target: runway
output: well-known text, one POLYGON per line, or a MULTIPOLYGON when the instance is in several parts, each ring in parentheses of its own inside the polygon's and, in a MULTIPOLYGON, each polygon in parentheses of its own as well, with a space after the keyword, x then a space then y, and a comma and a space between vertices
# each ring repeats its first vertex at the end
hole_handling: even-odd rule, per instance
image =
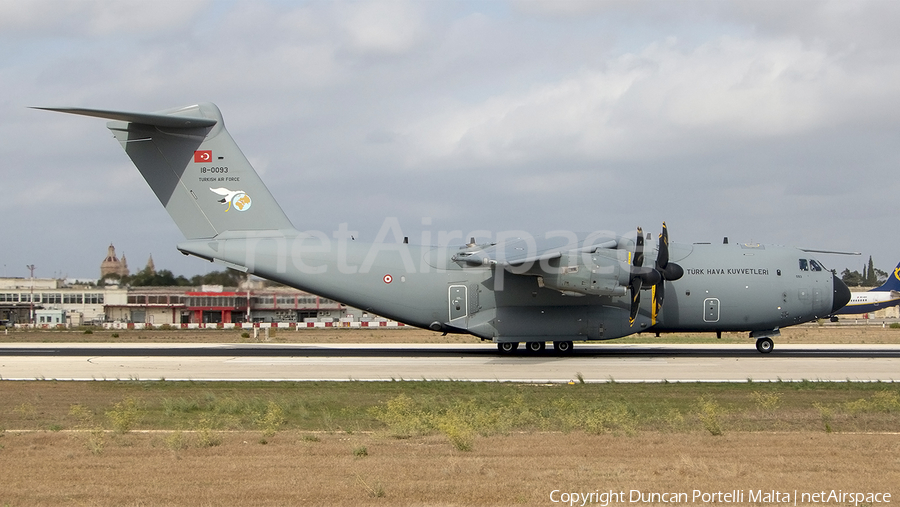
POLYGON ((520 349, 514 356, 500 356, 494 344, 440 345, 401 344, 97 344, 0 344, 0 378, 7 380, 105 380, 316 381, 464 380, 475 381, 549 382, 583 381, 588 382, 698 382, 795 381, 900 381, 900 345, 778 345, 770 355, 759 354, 750 342, 745 345, 576 345, 574 353, 563 357, 549 351, 535 355, 520 349))

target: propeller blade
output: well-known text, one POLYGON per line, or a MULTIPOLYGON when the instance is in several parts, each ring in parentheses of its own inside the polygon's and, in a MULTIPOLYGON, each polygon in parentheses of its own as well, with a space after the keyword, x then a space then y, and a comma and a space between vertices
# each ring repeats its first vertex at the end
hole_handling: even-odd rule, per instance
POLYGON ((655 306, 654 314, 658 315, 662 307, 664 298, 664 291, 665 283, 663 282, 657 285, 655 291, 655 298, 654 302, 655 306))
POLYGON ((669 259, 668 242, 668 235, 666 223, 663 221, 662 230, 659 236, 659 240, 657 262, 657 267, 662 270, 665 270, 668 264, 669 259))
POLYGON ((633 325, 639 309, 640 307, 640 293, 642 285, 641 277, 634 277, 631 281, 631 295, 630 318, 630 325, 633 325))
POLYGON ((641 227, 637 227, 637 234, 635 246, 635 251, 633 260, 632 265, 639 267, 643 266, 644 254, 644 239, 642 229, 641 227))
POLYGON ((662 230, 659 236, 659 243, 656 264, 656 268, 662 276, 663 280, 674 281, 679 279, 683 276, 684 272, 683 268, 675 263, 669 261, 669 246, 667 225, 663 221, 662 230))

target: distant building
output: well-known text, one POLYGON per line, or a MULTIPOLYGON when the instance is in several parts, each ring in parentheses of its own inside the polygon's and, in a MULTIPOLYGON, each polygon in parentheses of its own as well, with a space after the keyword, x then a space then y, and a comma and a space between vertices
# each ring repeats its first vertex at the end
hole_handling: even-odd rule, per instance
POLYGON ((331 300, 291 288, 281 287, 249 286, 237 288, 218 285, 206 285, 198 287, 146 287, 66 285, 55 279, 0 278, 0 321, 22 324, 28 323, 31 310, 36 314, 35 324, 41 327, 72 326, 110 322, 178 325, 182 324, 245 323, 360 322, 380 320, 378 317, 331 300))
MULTIPOLYGON (((43 310, 62 310, 62 314, 43 313, 45 319, 43 323, 56 325, 55 319, 57 315, 66 317, 58 324, 67 325, 79 325, 106 321, 105 305, 127 300, 127 289, 110 287, 99 287, 88 285, 64 285, 57 279, 0 278, 0 320, 8 320, 14 323, 28 323, 31 310, 34 309, 36 318, 43 310)), ((41 325, 41 320, 37 317, 35 323, 41 325)))
POLYGON ((115 248, 112 244, 110 244, 106 258, 102 262, 100 268, 100 280, 106 279, 110 275, 114 275, 119 278, 127 276, 130 274, 127 264, 127 261, 124 254, 123 255, 121 261, 116 257, 115 248))
POLYGON ((38 327, 49 328, 60 326, 60 325, 65 326, 67 323, 67 314, 66 310, 60 309, 42 309, 38 310, 35 310, 35 323, 38 327))

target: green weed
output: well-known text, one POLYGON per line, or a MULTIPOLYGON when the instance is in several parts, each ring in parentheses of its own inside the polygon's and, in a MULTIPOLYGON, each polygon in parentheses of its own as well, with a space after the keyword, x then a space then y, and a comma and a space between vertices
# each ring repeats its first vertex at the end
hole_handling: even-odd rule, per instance
POLYGON ((721 436, 723 433, 722 422, 721 420, 724 412, 720 405, 715 401, 702 395, 697 401, 697 408, 696 415, 700 420, 706 430, 713 436, 721 436))
POLYGON ((273 401, 269 401, 266 406, 265 410, 257 414, 256 425, 261 429, 264 436, 270 438, 276 434, 285 423, 286 419, 284 414, 284 410, 280 405, 273 401))
POLYGON ((87 435, 85 442, 87 448, 92 454, 100 456, 103 453, 105 444, 105 430, 99 426, 92 429, 87 435))
POLYGON ((851 413, 868 413, 879 412, 890 413, 900 411, 900 396, 898 393, 889 391, 879 391, 874 393, 867 399, 864 398, 849 402, 843 403, 843 408, 851 413))
POLYGON ((813 403, 813 407, 819 412, 820 418, 824 426, 826 433, 831 433, 833 430, 831 424, 833 420, 833 414, 834 412, 832 408, 818 402, 813 403))
POLYGON ((127 397, 114 405, 112 409, 106 412, 107 417, 113 425, 113 429, 118 433, 123 434, 129 432, 137 421, 141 411, 136 400, 131 397, 127 397))
POLYGON ((177 414, 193 413, 200 410, 200 405, 196 400, 188 398, 180 398, 164 398, 162 401, 162 407, 167 417, 171 417, 177 414))
POLYGON ((75 418, 78 427, 84 427, 89 425, 93 421, 95 414, 89 409, 79 404, 75 404, 70 406, 68 414, 71 417, 75 418))
POLYGON ((205 416, 198 418, 194 425, 197 438, 197 446, 203 448, 221 445, 222 441, 221 437, 217 431, 215 431, 215 424, 213 420, 205 416))
POLYGON ((381 498, 385 496, 385 492, 383 487, 380 482, 377 483, 373 486, 371 486, 358 475, 356 475, 356 479, 364 488, 367 492, 370 497, 377 498, 381 498))
POLYGON ((764 393, 757 391, 753 391, 750 395, 751 400, 756 404, 759 410, 770 413, 775 411, 780 406, 782 401, 780 393, 764 393))
POLYGON ((187 448, 188 444, 183 432, 181 431, 175 431, 167 436, 165 439, 165 444, 167 448, 173 451, 178 451, 187 448))
POLYGON ((37 410, 33 404, 28 402, 26 402, 17 406, 12 411, 19 414, 22 418, 28 420, 34 420, 37 414, 37 410))

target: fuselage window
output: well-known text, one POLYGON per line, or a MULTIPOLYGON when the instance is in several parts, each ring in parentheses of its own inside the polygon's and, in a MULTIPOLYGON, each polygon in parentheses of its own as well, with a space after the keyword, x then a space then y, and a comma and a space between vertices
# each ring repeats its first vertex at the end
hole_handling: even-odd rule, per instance
POLYGON ((801 271, 807 271, 809 270, 808 265, 808 263, 806 259, 800 259, 799 262, 799 266, 801 271))

